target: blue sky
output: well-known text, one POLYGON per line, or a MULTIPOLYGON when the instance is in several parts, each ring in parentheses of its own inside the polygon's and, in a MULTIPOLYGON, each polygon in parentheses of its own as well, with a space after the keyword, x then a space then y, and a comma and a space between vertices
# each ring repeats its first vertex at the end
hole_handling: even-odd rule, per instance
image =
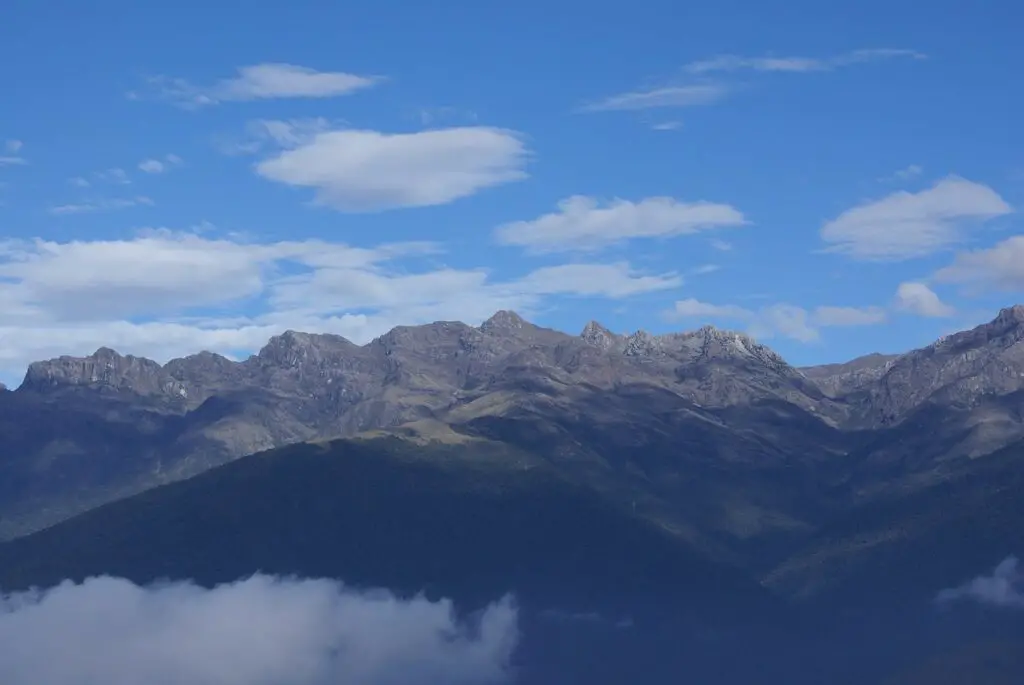
POLYGON ((396 325, 456 318, 476 324, 498 308, 514 308, 538 323, 575 332, 592 318, 619 332, 684 330, 707 324, 750 332, 798 365, 840 360, 872 351, 901 351, 990 318, 1024 288, 1024 241, 1016 209, 1024 200, 1019 74, 1024 52, 1014 30, 1024 17, 1014 3, 918 3, 724 2, 690 7, 668 2, 582 3, 391 2, 254 4, 242 14, 234 3, 36 2, 8 0, 0 28, 0 379, 19 379, 28 360, 89 352, 102 345, 163 360, 206 348, 240 357, 285 328, 337 332, 362 343, 396 325))

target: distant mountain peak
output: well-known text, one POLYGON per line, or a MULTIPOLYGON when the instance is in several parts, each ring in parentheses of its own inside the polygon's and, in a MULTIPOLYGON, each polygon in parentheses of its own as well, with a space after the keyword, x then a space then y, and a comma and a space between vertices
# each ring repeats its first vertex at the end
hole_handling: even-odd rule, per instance
POLYGON ((627 337, 624 352, 627 356, 649 356, 658 352, 661 347, 657 338, 646 330, 639 329, 627 337))
POLYGON ((30 390, 71 386, 97 386, 130 391, 145 395, 163 392, 178 393, 180 388, 173 379, 169 379, 160 364, 147 358, 123 355, 108 347, 100 347, 95 353, 85 357, 64 356, 30 364, 21 387, 30 390))
POLYGON ((357 354, 361 348, 344 337, 338 335, 306 333, 293 330, 287 330, 281 334, 271 337, 255 357, 260 362, 283 368, 297 369, 309 365, 320 366, 338 358, 338 355, 357 354))
POLYGON ((89 357, 99 360, 119 360, 125 357, 113 349, 105 346, 101 346, 89 357))
POLYGON ((531 325, 517 313, 511 310, 499 310, 480 325, 480 330, 487 332, 495 331, 521 329, 531 325))
POLYGON ((1024 305, 1018 304, 1001 309, 992 323, 999 324, 1007 324, 1012 325, 1024 323, 1024 305))
POLYGON ((606 349, 616 345, 621 341, 622 337, 614 333, 597 321, 591 320, 586 325, 581 332, 579 337, 587 343, 606 349))

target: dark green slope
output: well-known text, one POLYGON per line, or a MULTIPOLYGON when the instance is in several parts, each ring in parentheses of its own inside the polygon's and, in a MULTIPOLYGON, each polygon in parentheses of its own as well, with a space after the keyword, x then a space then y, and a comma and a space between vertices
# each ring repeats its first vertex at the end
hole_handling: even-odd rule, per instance
POLYGON ((340 578, 353 585, 380 586, 407 593, 424 590, 473 604, 513 591, 526 601, 557 602, 557 606, 641 606, 647 603, 717 613, 770 611, 777 606, 767 592, 732 569, 706 560, 671 532, 586 488, 563 479, 553 468, 507 446, 483 440, 421 444, 394 437, 292 446, 250 456, 192 478, 101 507, 49 529, 0 546, 0 587, 9 590, 108 573, 144 582, 164 577, 194 579, 204 585, 233 580, 259 570, 269 573, 340 578))
POLYGON ((768 575, 768 584, 783 593, 822 603, 854 605, 892 605, 927 603, 940 590, 989 572, 1005 557, 1024 554, 1024 443, 1017 443, 988 456, 971 460, 963 459, 937 467, 927 474, 927 485, 911 491, 873 498, 824 527, 800 550, 768 575))

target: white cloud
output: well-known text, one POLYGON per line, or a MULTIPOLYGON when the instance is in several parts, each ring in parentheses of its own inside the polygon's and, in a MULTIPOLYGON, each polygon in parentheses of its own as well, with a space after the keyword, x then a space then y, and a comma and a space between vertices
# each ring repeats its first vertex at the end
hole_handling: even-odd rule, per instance
POLYGON ((919 176, 924 172, 923 167, 915 164, 911 164, 904 168, 896 171, 890 177, 879 179, 884 182, 901 181, 910 180, 919 176))
POLYGON ((26 159, 22 157, 16 156, 0 156, 0 166, 18 166, 25 165, 28 163, 26 159))
POLYGON ((721 266, 717 264, 703 264, 693 269, 691 272, 696 275, 703 275, 715 272, 721 269, 721 266))
POLYGON ((819 306, 813 311, 813 319, 819 326, 860 326, 878 324, 884 322, 888 316, 884 308, 871 306, 862 307, 819 306))
POLYGON ((782 303, 778 303, 759 309, 751 322, 749 329, 752 336, 759 338, 771 338, 777 335, 806 343, 813 342, 819 339, 819 333, 806 310, 799 306, 782 303))
POLYGON ((50 213, 56 215, 67 215, 124 209, 139 206, 150 206, 154 204, 151 198, 144 196, 138 196, 131 198, 99 199, 87 202, 58 205, 48 208, 50 213))
POLYGON ((759 338, 771 338, 778 335, 803 342, 813 342, 819 338, 819 334, 810 321, 806 310, 798 306, 782 303, 773 304, 753 310, 736 305, 718 305, 699 301, 693 298, 675 302, 673 309, 666 313, 670 319, 690 318, 735 320, 745 323, 748 331, 752 336, 759 338))
POLYGON ((923 283, 917 282, 905 282, 898 285, 894 306, 897 310, 922 316, 935 318, 948 317, 955 313, 954 308, 942 302, 936 293, 923 283))
POLYGON ((161 159, 151 158, 144 160, 137 165, 140 170, 146 173, 153 174, 163 173, 173 166, 180 166, 184 161, 177 155, 171 153, 166 155, 161 159))
MULTIPOLYGON (((925 55, 914 50, 881 48, 877 49, 862 49, 831 57, 821 58, 793 57, 745 57, 734 55, 720 55, 710 59, 693 62, 682 67, 685 73, 696 76, 717 72, 732 72, 740 70, 749 70, 765 72, 801 72, 828 71, 839 67, 900 57, 924 59, 925 55)), ((732 87, 722 83, 692 83, 676 85, 665 85, 616 94, 601 100, 584 105, 579 111, 588 112, 634 110, 643 110, 659 108, 676 108, 709 105, 719 102, 732 92, 732 87)))
POLYGON ((671 289, 682 285, 684 279, 676 274, 642 275, 633 270, 628 263, 620 262, 612 264, 569 264, 536 269, 516 284, 525 291, 540 294, 564 294, 613 298, 621 298, 643 293, 671 289))
POLYGON ((721 251, 730 251, 733 249, 733 245, 726 241, 719 239, 712 239, 709 244, 715 249, 721 251))
POLYGON ((876 307, 850 307, 820 306, 811 311, 799 306, 786 303, 777 303, 753 309, 731 304, 720 305, 699 301, 693 297, 675 302, 673 308, 665 314, 669 319, 714 319, 731 320, 745 323, 750 334, 758 338, 769 338, 780 336, 803 342, 814 342, 820 338, 819 328, 870 325, 885 321, 886 314, 883 309, 876 307))
POLYGON ((704 74, 712 72, 747 70, 770 72, 790 72, 794 73, 832 70, 838 67, 900 57, 919 59, 925 59, 925 55, 917 51, 905 49, 862 49, 835 56, 822 58, 765 56, 759 57, 745 57, 734 55, 721 55, 705 60, 693 62, 684 67, 684 71, 693 74, 704 74))
POLYGON ((968 226, 1011 213, 1011 208, 992 188, 951 175, 925 190, 915 193, 900 191, 876 201, 867 202, 844 212, 823 226, 820 233, 823 240, 831 245, 827 250, 866 260, 900 260, 925 256, 962 241, 964 232, 968 226))
POLYGON ((1019 563, 1016 557, 1011 556, 999 564, 990 575, 979 576, 961 586, 941 591, 936 600, 943 603, 958 601, 972 601, 991 606, 1014 609, 1024 609, 1024 573, 1019 568, 1019 563))
MULTIPOLYGON (((314 188, 316 203, 347 211, 370 211, 400 207, 417 207, 444 204, 473 194, 485 188, 527 178, 524 168, 528 154, 521 137, 512 131, 486 127, 461 127, 402 134, 390 134, 366 130, 340 130, 321 132, 295 142, 297 146, 259 163, 255 169, 262 177, 290 185, 314 188)), ((295 129, 279 129, 275 137, 295 129)))
POLYGON ((687 234, 709 229, 742 225, 746 222, 741 212, 729 205, 706 202, 682 202, 670 197, 650 197, 637 202, 617 199, 602 206, 596 198, 582 196, 572 196, 559 202, 557 211, 532 220, 512 222, 499 227, 495 231, 496 240, 501 244, 525 247, 537 252, 576 251, 596 250, 628 239, 666 237, 687 234))
POLYGON ((67 354, 85 355, 102 345, 161 361, 206 349, 230 356, 254 352, 271 336, 288 329, 339 334, 362 344, 397 325, 456 319, 476 325, 498 310, 510 308, 530 316, 553 298, 574 295, 615 299, 676 287, 682 280, 675 274, 643 274, 624 263, 551 265, 512 279, 497 280, 485 269, 460 269, 434 265, 442 250, 432 243, 395 243, 366 248, 316 240, 265 242, 219 237, 207 229, 201 234, 150 230, 130 240, 56 242, 40 240, 0 242, 0 377, 14 382, 30 361, 67 354))
POLYGON ((259 575, 208 590, 186 582, 143 587, 111 577, 92 578, 81 584, 65 583, 44 592, 13 595, 0 600, 0 640, 5 656, 0 662, 0 681, 14 685, 177 685, 184 683, 227 685, 334 685, 341 682, 365 685, 413 685, 445 682, 454 685, 493 685, 510 680, 510 660, 517 641, 517 611, 508 599, 491 604, 472 622, 458 620, 449 601, 403 600, 384 592, 357 593, 333 581, 284 579, 259 575))
POLYGON ((700 84, 696 85, 667 86, 644 90, 640 90, 617 94, 582 107, 580 111, 587 112, 637 110, 660 108, 678 108, 713 104, 724 98, 729 92, 725 86, 714 84, 700 84))
POLYGON ((103 171, 93 172, 91 176, 95 181, 109 183, 119 185, 126 185, 131 183, 131 180, 127 173, 124 169, 115 167, 103 171))
POLYGON ((683 127, 682 121, 674 120, 672 121, 666 121, 652 124, 650 129, 657 131, 670 131, 679 129, 683 127))
POLYGON ((1024 290, 1024 235, 1017 235, 1002 241, 990 248, 960 253, 955 258, 953 263, 937 271, 933 276, 936 282, 963 284, 985 288, 992 288, 1002 291, 1013 291, 1024 290))
POLYGON ((673 310, 668 314, 672 318, 716 318, 746 320, 753 317, 754 311, 735 305, 719 305, 703 302, 693 298, 689 298, 674 302, 673 310))
POLYGON ((68 180, 70 184, 76 187, 83 188, 90 187, 91 183, 85 178, 81 176, 77 176, 68 180))
POLYGON ((184 108, 192 109, 224 102, 293 98, 326 98, 346 95, 379 84, 384 79, 374 76, 363 76, 341 72, 321 72, 310 68, 283 63, 263 63, 239 68, 237 77, 222 80, 213 86, 204 87, 191 84, 185 79, 161 77, 150 78, 150 85, 156 88, 159 97, 173 102, 184 108))
POLYGON ((17 154, 22 148, 24 144, 21 140, 14 139, 10 139, 5 141, 5 145, 4 146, 6 151, 12 154, 17 154))

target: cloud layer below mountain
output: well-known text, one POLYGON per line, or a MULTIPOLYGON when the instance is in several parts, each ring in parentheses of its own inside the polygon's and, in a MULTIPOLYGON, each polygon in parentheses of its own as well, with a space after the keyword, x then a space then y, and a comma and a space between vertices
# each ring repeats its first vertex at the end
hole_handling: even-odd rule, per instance
POLYGON ((0 681, 8 685, 139 685, 279 685, 334 685, 341 682, 363 685, 404 685, 427 684, 480 685, 507 681, 509 660, 517 639, 517 610, 507 598, 488 606, 473 622, 459 621, 448 601, 401 600, 386 592, 355 592, 333 581, 285 579, 260 575, 208 590, 187 582, 141 587, 121 578, 96 577, 79 584, 67 582, 49 590, 0 597, 0 641, 4 655, 0 663, 0 681))

